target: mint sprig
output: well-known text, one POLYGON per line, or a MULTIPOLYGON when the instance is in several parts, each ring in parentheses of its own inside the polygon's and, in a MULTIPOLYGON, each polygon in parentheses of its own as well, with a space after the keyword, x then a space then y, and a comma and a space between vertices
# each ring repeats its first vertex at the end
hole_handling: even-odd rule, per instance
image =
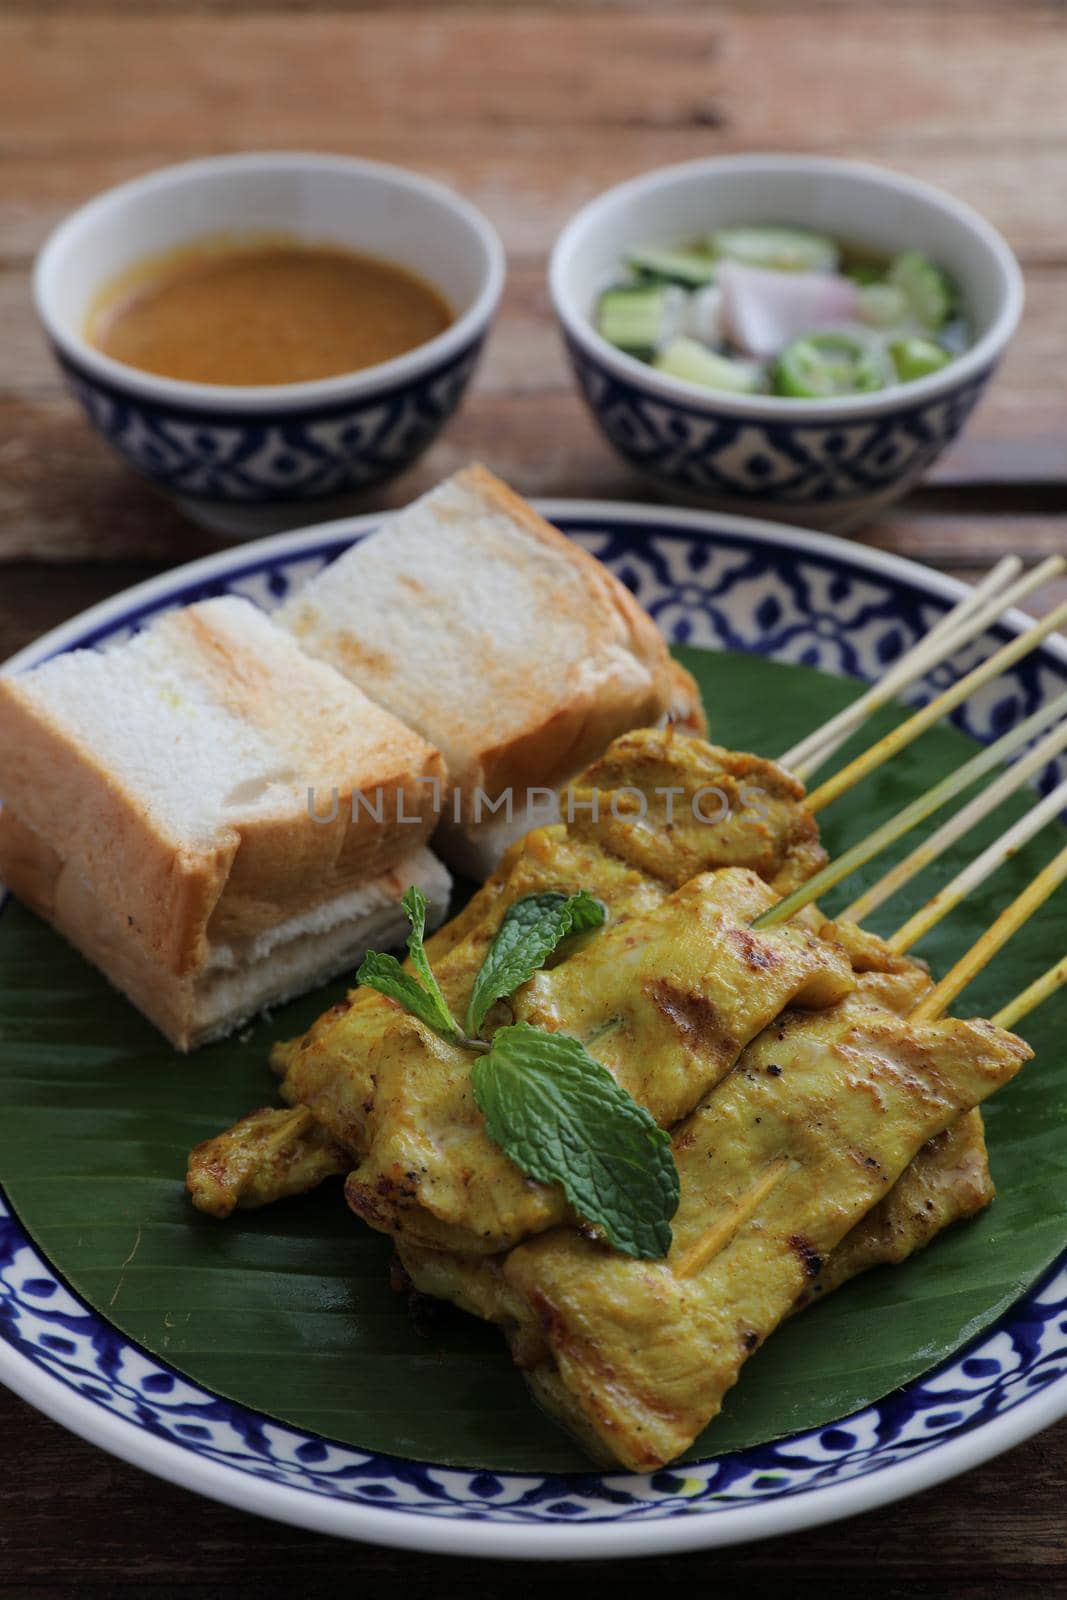
POLYGON ((679 1203, 679 1180, 668 1133, 616 1081, 608 1070, 591 1056, 577 1038, 518 1023, 497 1030, 488 1054, 476 1058, 471 1073, 475 1100, 486 1119, 487 1132, 521 1169, 542 1182, 558 1182, 577 1213, 601 1229, 611 1244, 622 1253, 639 1258, 663 1257, 673 1241, 669 1222, 679 1203))
POLYGON ((493 1004, 513 992, 542 966, 563 939, 574 933, 589 931, 602 925, 606 916, 604 906, 585 889, 569 897, 559 892, 532 894, 515 901, 507 910, 475 981, 466 1015, 465 1026, 469 1034, 477 1034, 493 1004))
POLYGON ((426 1025, 452 1042, 462 1042, 463 1035, 432 972, 423 944, 427 903, 425 895, 414 884, 405 892, 401 903, 411 925, 406 948, 419 977, 407 973, 393 955, 372 951, 367 952, 357 972, 357 983, 370 987, 400 1003, 426 1025))
POLYGON ((574 1036, 518 1023, 498 1029, 489 1043, 477 1036, 492 1005, 530 978, 568 935, 600 927, 606 915, 603 905, 585 889, 569 896, 554 891, 522 897, 508 908, 475 980, 466 1016, 466 1036, 451 1012, 429 964, 423 944, 427 901, 413 885, 401 901, 412 927, 406 944, 415 975, 389 954, 367 952, 356 980, 397 1001, 442 1037, 477 1054, 472 1070, 472 1089, 490 1136, 522 1170, 539 1181, 559 1184, 578 1215, 601 1230, 615 1249, 638 1258, 663 1257, 671 1246, 670 1221, 679 1203, 679 1182, 668 1135, 574 1036))

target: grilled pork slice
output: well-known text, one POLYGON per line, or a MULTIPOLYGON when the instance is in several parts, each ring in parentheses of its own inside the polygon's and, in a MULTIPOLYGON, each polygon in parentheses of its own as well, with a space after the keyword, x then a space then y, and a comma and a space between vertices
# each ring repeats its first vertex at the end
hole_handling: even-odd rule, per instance
MULTIPOLYGON (((538 830, 512 848, 501 867, 460 913, 428 942, 431 958, 437 968, 448 957, 447 987, 462 1005, 506 906, 523 895, 553 889, 591 888, 608 906, 614 923, 651 911, 667 898, 667 882, 628 862, 625 856, 668 872, 683 872, 694 858, 691 854, 672 854, 677 827, 670 828, 656 787, 695 794, 707 779, 734 763, 735 801, 754 761, 694 742, 641 733, 616 741, 618 760, 607 756, 595 771, 597 781, 612 795, 626 778, 648 785, 649 815, 612 834, 613 850, 603 849, 596 832, 578 823, 538 830)), ((395 1008, 375 992, 362 990, 324 1014, 302 1038, 276 1048, 275 1065, 284 1078, 283 1093, 292 1104, 309 1106, 356 1166, 368 1149, 368 1122, 377 1097, 373 1063, 384 1032, 396 1019, 395 1008)), ((930 982, 921 964, 889 953, 882 941, 851 924, 823 924, 822 935, 845 948, 871 999, 878 983, 898 1011, 907 1012, 930 982)), ((223 1191, 244 1204, 266 1204, 272 1196, 270 1173, 243 1189, 250 1155, 244 1123, 195 1152, 193 1168, 209 1165, 216 1174, 233 1165, 234 1175, 223 1191)), ((784 808, 778 812, 781 844, 766 857, 751 853, 769 871, 799 871, 808 845, 802 824, 784 808)), ((948 1151, 949 1173, 945 1173, 937 1215, 947 1221, 974 1208, 976 1189, 965 1182, 948 1151)), ((717 832, 709 828, 700 836, 703 859, 743 848, 744 833, 737 828, 717 832)), ((315 1159, 301 1166, 310 1188, 318 1179, 315 1159)), ((198 1204, 217 1190, 196 1182, 191 1179, 198 1204)), ((443 1247, 447 1234, 443 1225, 433 1227, 435 1244, 443 1247)), ((984 1193, 991 1189, 986 1171, 984 1193)))
POLYGON ((852 1278, 878 1265, 899 1264, 927 1245, 946 1228, 978 1213, 994 1200, 995 1190, 989 1166, 982 1112, 975 1107, 925 1145, 887 1195, 847 1234, 803 1295, 796 1309, 828 1294, 852 1278))
POLYGON ((682 738, 670 727, 625 733, 573 784, 571 830, 650 876, 677 887, 698 873, 726 865, 750 868, 784 896, 827 862, 814 817, 804 803, 805 787, 776 762, 697 740, 682 738))
POLYGON ((262 1108, 246 1115, 226 1132, 195 1147, 190 1157, 187 1187, 198 1209, 222 1219, 236 1208, 255 1209, 282 1198, 309 1191, 330 1176, 345 1173, 351 1162, 345 1149, 332 1140, 304 1107, 293 1109, 262 1108))
MULTIPOLYGON (((817 1276, 806 1285, 790 1310, 798 1312, 855 1277, 879 1265, 900 1264, 951 1225, 976 1214, 994 1199, 981 1111, 975 1107, 924 1145, 886 1196, 860 1219, 828 1256, 817 1276)), ((505 1272, 507 1254, 489 1257, 412 1246, 398 1242, 398 1259, 412 1287, 422 1294, 451 1302, 463 1311, 504 1327, 515 1361, 522 1369, 552 1363, 551 1352, 539 1325, 535 1326, 517 1302, 505 1272)))
POLYGON ((865 1014, 849 1007, 814 1015, 791 1013, 765 1032, 736 1071, 676 1130, 673 1142, 683 1190, 670 1254, 663 1262, 634 1261, 575 1229, 554 1229, 512 1251, 500 1266, 512 1347, 537 1398, 599 1458, 638 1471, 652 1470, 680 1455, 715 1416, 746 1359, 786 1317, 855 1224, 880 1201, 924 1145, 1013 1076, 1032 1053, 1022 1041, 987 1022, 948 1019, 916 1026, 878 1009, 865 1014))
MULTIPOLYGON (((564 826, 536 830, 510 850, 498 870, 459 914, 428 939, 426 949, 435 973, 444 979, 446 993, 463 1010, 488 946, 508 906, 523 896, 555 890, 570 894, 585 886, 607 905, 613 921, 652 910, 666 899, 667 887, 572 835, 564 826)), ((383 1036, 398 1019, 397 1007, 374 990, 361 988, 321 1015, 303 1037, 275 1046, 271 1061, 283 1080, 282 1095, 289 1103, 306 1105, 351 1152, 353 1167, 368 1148, 368 1119, 375 1102, 374 1058, 383 1036)))

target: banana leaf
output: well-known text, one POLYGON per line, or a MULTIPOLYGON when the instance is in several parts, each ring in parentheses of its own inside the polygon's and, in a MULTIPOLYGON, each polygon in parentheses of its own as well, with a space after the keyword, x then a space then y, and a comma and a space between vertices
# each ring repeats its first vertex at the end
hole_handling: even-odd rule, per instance
MULTIPOLYGON (((219 1223, 193 1212, 182 1189, 187 1150, 254 1106, 275 1102, 268 1046, 301 1030, 346 988, 341 982, 282 1009, 235 1038, 182 1059, 50 929, 10 902, 0 919, 0 1180, 17 1214, 58 1271, 114 1325, 198 1383, 297 1426, 352 1444, 416 1458, 492 1470, 581 1470, 582 1454, 536 1411, 494 1330, 447 1309, 409 1303, 389 1286, 390 1245, 347 1213, 336 1181, 312 1195, 219 1223)), ((784 1326, 752 1360, 723 1412, 691 1453, 695 1459, 833 1421, 922 1373, 965 1343, 1009 1306, 1067 1244, 1067 1006, 1061 994, 1023 1024, 1038 1057, 989 1107, 986 1126, 999 1198, 983 1216, 953 1229, 904 1266, 871 1272, 784 1326)), ((701 682, 715 740, 773 755, 853 697, 855 683, 748 656, 678 650, 701 682)), ((974 752, 969 739, 942 725, 827 812, 823 832, 831 851, 851 842, 974 752)), ((988 1014, 1067 949, 1067 896, 1059 894, 1017 936, 956 1006, 960 1014, 988 1014)), ((1055 824, 923 941, 919 949, 941 973, 1064 840, 1055 824)), ((1027 806, 1016 798, 872 919, 887 933, 1027 806)), ((884 857, 824 903, 831 912, 884 870, 884 857)), ((898 708, 868 724, 862 743, 901 718, 898 708)))

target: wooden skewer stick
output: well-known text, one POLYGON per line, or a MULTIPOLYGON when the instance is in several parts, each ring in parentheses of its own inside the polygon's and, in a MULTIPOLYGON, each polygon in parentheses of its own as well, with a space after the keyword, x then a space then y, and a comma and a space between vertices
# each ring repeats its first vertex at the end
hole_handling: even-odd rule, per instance
MULTIPOLYGON (((1014 554, 1004 557, 948 612, 926 634, 926 643, 953 633, 961 622, 995 596, 1002 593, 1022 572, 1023 564, 1022 559, 1014 554)), ((908 655, 897 666, 902 666, 908 655)))
MULTIPOLYGON (((1050 761, 1067 748, 1067 721, 1064 721, 1030 751, 1021 757, 866 891, 838 914, 839 919, 860 923, 979 823, 1006 798, 1021 788, 1050 761)), ((1049 722, 1067 714, 1067 695, 1067 691, 1036 715, 1049 722)))
POLYGON ((996 1013, 991 1020, 999 1027, 1010 1030, 1067 982, 1067 954, 1052 967, 1023 990, 996 1013))
POLYGON ((869 715, 977 635, 990 622, 1062 570, 1067 563, 1059 556, 1051 557, 1009 589, 1004 586, 1017 575, 1022 565, 1017 557, 1005 557, 989 574, 873 685, 851 703, 780 757, 780 764, 807 781, 832 754, 869 715))
POLYGON ((807 797, 807 807, 813 812, 818 812, 911 743, 946 714, 961 704, 973 693, 1031 652, 1051 633, 1067 622, 1067 602, 1063 602, 1043 619, 1018 636, 858 757, 807 797))
POLYGON ((1050 895, 1067 879, 1067 846, 1065 846, 1004 911, 935 987, 923 996, 911 1013, 911 1021, 928 1021, 937 1019, 1050 895))
POLYGON ((677 1278, 684 1279, 695 1275, 736 1236, 743 1224, 750 1218, 786 1174, 797 1165, 783 1154, 775 1158, 757 1178, 749 1190, 739 1197, 727 1215, 698 1239, 674 1264, 673 1271, 677 1278))
POLYGON ((951 800, 955 799, 1030 739, 1045 724, 1051 708, 1046 706, 1011 730, 914 800, 757 918, 751 926, 761 928, 784 922, 874 857, 951 800))
POLYGON ((952 648, 948 641, 958 627, 986 601, 999 593, 1022 569, 1019 557, 1009 556, 1004 558, 967 594, 948 612, 880 679, 854 701, 806 736, 780 758, 780 763, 795 773, 810 761, 824 759, 822 752, 842 741, 875 709, 889 697, 942 660, 952 648))
POLYGON ((886 942, 895 953, 905 953, 1039 831, 1067 807, 1067 780, 1065 780, 962 870, 896 931, 886 942))

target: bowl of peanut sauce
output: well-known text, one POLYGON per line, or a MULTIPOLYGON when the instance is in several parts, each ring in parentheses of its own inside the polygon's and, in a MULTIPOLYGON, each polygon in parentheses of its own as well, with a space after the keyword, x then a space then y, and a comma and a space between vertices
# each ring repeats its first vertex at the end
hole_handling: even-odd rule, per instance
POLYGON ((396 167, 342 156, 272 152, 219 157, 168 168, 107 191, 72 214, 54 232, 38 256, 34 280, 35 307, 66 379, 94 426, 129 465, 175 497, 194 520, 228 537, 253 537, 342 513, 415 462, 454 412, 473 373, 505 281, 503 249, 489 221, 468 202, 437 182, 396 167))

